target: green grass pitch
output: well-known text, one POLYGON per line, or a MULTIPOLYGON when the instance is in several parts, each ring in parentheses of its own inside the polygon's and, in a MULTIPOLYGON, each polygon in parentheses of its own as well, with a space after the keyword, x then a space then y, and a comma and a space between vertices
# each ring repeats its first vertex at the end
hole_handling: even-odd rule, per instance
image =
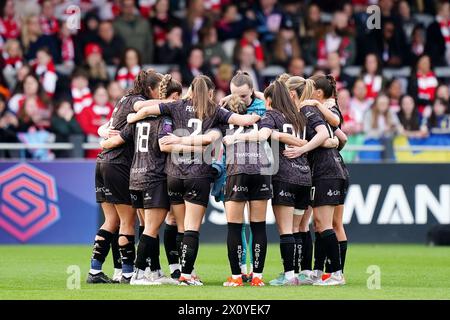
MULTIPOLYGON (((209 244, 201 244, 197 265, 197 270, 205 285, 201 287, 183 287, 169 286, 147 287, 134 287, 127 285, 86 285, 85 280, 89 265, 91 246, 0 246, 0 300, 7 299, 190 299, 362 299, 450 299, 450 247, 427 247, 419 245, 368 245, 354 244, 349 246, 345 272, 348 285, 341 287, 264 287, 223 288, 222 283, 230 273, 224 244, 213 245, 209 244), (78 265, 81 270, 81 289, 68 290, 66 283, 69 276, 66 269, 71 265, 78 265), (379 266, 381 273, 381 289, 368 290, 367 281, 370 276, 366 271, 370 265, 379 266)), ((282 268, 277 245, 269 245, 264 276, 266 282, 274 278, 282 268)), ((105 263, 105 272, 112 274, 112 264, 110 255, 105 263)), ((164 271, 168 271, 166 259, 162 248, 162 264, 164 271)))

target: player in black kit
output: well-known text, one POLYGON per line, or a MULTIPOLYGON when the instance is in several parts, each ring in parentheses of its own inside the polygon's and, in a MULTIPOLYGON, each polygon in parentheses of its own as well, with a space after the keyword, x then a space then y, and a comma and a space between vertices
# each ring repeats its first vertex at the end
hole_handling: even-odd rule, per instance
MULTIPOLYGON (((226 183, 224 189, 224 203, 228 225, 228 234, 227 239, 228 257, 232 274, 223 285, 227 287, 234 287, 243 286, 244 280, 242 276, 240 263, 245 249, 242 234, 244 219, 244 209, 248 202, 250 227, 254 238, 251 247, 253 277, 251 281, 251 286, 259 286, 263 285, 262 279, 267 241, 265 228, 266 220, 267 201, 272 198, 271 165, 267 151, 268 146, 266 142, 253 141, 253 142, 238 141, 227 145, 226 151, 226 183)), ((239 114, 246 114, 248 110, 245 102, 237 95, 231 95, 226 107, 229 110, 239 114)), ((224 135, 258 130, 258 124, 248 127, 238 127, 230 124, 221 126, 224 135)))
MULTIPOLYGON (((105 218, 105 222, 99 230, 96 236, 91 261, 91 268, 88 275, 87 283, 109 283, 113 282, 102 271, 102 265, 108 253, 110 245, 114 239, 113 234, 117 230, 120 221, 119 237, 118 241, 122 264, 122 277, 120 281, 128 283, 133 273, 135 255, 134 234, 136 212, 132 207, 128 187, 130 175, 130 167, 133 157, 133 145, 126 144, 114 149, 103 150, 97 157, 96 174, 95 178, 96 198, 97 202, 101 203, 105 218)), ((155 92, 157 96, 158 86, 162 76, 152 70, 142 70, 136 78, 133 89, 128 92, 116 105, 107 127, 120 131, 124 129, 127 123, 126 118, 129 113, 139 111, 135 105, 138 101, 150 99, 155 92)))
MULTIPOLYGON (((330 261, 332 275, 324 281, 321 279, 324 262, 315 260, 314 272, 310 275, 314 285, 344 285, 339 254, 339 247, 337 238, 333 228, 333 213, 335 208, 339 203, 339 198, 343 192, 344 182, 346 174, 345 169, 342 165, 342 159, 337 149, 332 148, 316 147, 325 138, 332 135, 330 128, 317 108, 311 104, 307 103, 301 105, 301 111, 306 117, 308 122, 307 129, 308 143, 301 147, 292 147, 285 151, 285 155, 290 158, 298 157, 308 152, 308 159, 312 170, 313 186, 311 190, 311 195, 312 205, 314 212, 314 221, 316 232, 315 259, 317 253, 325 252, 323 257, 327 257, 330 261)), ((310 93, 313 98, 317 92, 314 80, 306 79, 303 86, 297 89, 301 96, 304 91, 310 93)))
MULTIPOLYGON (((340 129, 343 119, 342 115, 338 107, 337 98, 336 81, 332 75, 317 75, 310 78, 314 80, 317 91, 316 92, 315 97, 320 104, 318 104, 319 109, 324 116, 326 121, 331 125, 331 128, 338 139, 340 143, 338 150, 341 150, 345 145, 347 141, 347 137, 340 129)), ((345 170, 346 175, 342 195, 339 200, 339 205, 335 208, 333 216, 333 228, 336 232, 336 236, 339 242, 339 246, 342 272, 344 272, 344 268, 347 249, 347 238, 343 223, 343 216, 345 197, 346 196, 349 184, 349 173, 342 158, 342 164, 345 170)), ((329 263, 326 263, 326 272, 328 272, 321 277, 324 280, 329 277, 331 271, 329 263)))
MULTIPOLYGON (((171 153, 171 161, 167 161, 166 170, 168 177, 168 187, 170 200, 177 222, 184 222, 185 231, 182 243, 181 255, 182 273, 180 279, 180 285, 202 285, 201 281, 191 276, 197 255, 199 244, 199 231, 209 200, 211 184, 215 175, 215 171, 212 166, 204 161, 202 152, 193 152, 186 155, 171 153)), ((163 115, 170 116, 173 121, 174 132, 179 138, 181 144, 206 145, 221 137, 220 132, 209 129, 218 128, 219 124, 230 123, 246 126, 251 125, 261 118, 255 115, 238 115, 224 109, 217 107, 213 101, 213 96, 215 87, 212 81, 206 76, 201 75, 195 77, 191 85, 192 98, 173 102, 156 104, 152 101, 148 101, 145 108, 141 109, 137 114, 129 116, 129 122, 135 122, 149 115, 163 115)))

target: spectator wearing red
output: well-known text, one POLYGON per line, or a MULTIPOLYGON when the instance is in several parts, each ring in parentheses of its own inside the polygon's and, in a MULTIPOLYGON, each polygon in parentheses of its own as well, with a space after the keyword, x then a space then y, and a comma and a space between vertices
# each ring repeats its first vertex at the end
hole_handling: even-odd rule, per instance
POLYGON ((4 5, 3 10, 3 15, 0 19, 0 36, 4 43, 9 39, 15 39, 19 38, 20 34, 20 26, 18 22, 15 18, 15 8, 14 1, 10 0, 7 0, 4 5))
POLYGON ((40 16, 40 21, 42 32, 45 35, 57 35, 59 31, 59 24, 54 14, 54 10, 53 1, 51 0, 44 0, 42 3, 42 12, 40 16))
POLYGON ((55 66, 52 58, 47 48, 40 48, 37 52, 36 56, 36 60, 33 65, 34 71, 39 78, 41 84, 45 92, 49 97, 53 97, 56 88, 56 84, 58 77, 56 73, 55 66))
POLYGON ((14 74, 18 71, 23 64, 24 63, 23 58, 23 53, 18 40, 14 39, 8 39, 5 44, 2 52, 3 64, 4 72, 10 72, 14 74))
POLYGON ((75 60, 75 44, 73 38, 73 33, 68 27, 66 22, 62 22, 60 26, 59 33, 59 42, 61 51, 61 55, 62 63, 67 66, 74 66, 75 60))
POLYGON ((340 64, 344 66, 353 64, 356 54, 356 50, 355 41, 348 24, 349 18, 343 11, 334 12, 331 28, 323 37, 319 37, 317 41, 314 42, 308 53, 317 59, 310 57, 309 60, 317 60, 317 64, 320 66, 325 66, 327 61, 327 55, 332 52, 336 52, 339 54, 340 64))
POLYGON ((133 85, 135 79, 141 69, 141 58, 139 52, 133 48, 129 48, 125 50, 122 56, 122 59, 118 70, 116 75, 116 79, 119 83, 123 89, 130 89, 133 85))
POLYGON ((265 67, 265 60, 264 51, 261 43, 258 38, 258 35, 256 27, 253 24, 249 23, 244 30, 242 37, 237 46, 234 52, 237 52, 246 46, 250 46, 254 48, 255 62, 255 66, 259 71, 265 67))
POLYGON ((140 15, 145 18, 149 18, 154 8, 154 7, 156 0, 138 0, 138 4, 139 10, 140 15))
POLYGON ((71 86, 71 94, 73 102, 73 106, 75 114, 81 113, 84 108, 88 107, 92 104, 93 100, 92 99, 92 95, 89 87, 88 76, 87 72, 83 68, 79 68, 74 71, 72 75, 71 86))
POLYGON ((50 103, 48 97, 39 81, 39 78, 33 73, 28 73, 24 78, 23 82, 18 83, 17 89, 17 93, 13 95, 9 101, 8 106, 11 111, 18 114, 23 107, 25 99, 30 99, 34 100, 37 107, 44 113, 48 113, 48 117, 50 116, 50 112, 51 108, 50 103))
POLYGON ((429 109, 426 113, 430 113, 430 107, 435 97, 435 92, 438 85, 438 81, 436 76, 432 69, 430 57, 424 54, 418 61, 415 70, 412 71, 411 76, 409 83, 408 93, 415 98, 418 106, 419 113, 423 115, 425 108, 429 109))
POLYGON ((339 90, 337 99, 338 101, 339 108, 341 112, 343 117, 343 121, 341 129, 348 135, 353 135, 358 134, 362 132, 362 122, 358 121, 359 120, 353 110, 350 106, 351 98, 350 92, 346 89, 341 89, 343 90, 339 90))
POLYGON ((350 101, 350 108, 353 114, 356 121, 361 124, 363 123, 364 115, 371 106, 371 101, 366 98, 366 92, 367 90, 363 80, 360 78, 354 82, 352 90, 353 95, 350 101))
MULTIPOLYGON (((114 108, 109 102, 108 94, 106 88, 102 86, 100 86, 95 89, 94 94, 94 99, 92 104, 88 107, 84 108, 82 112, 76 115, 76 118, 82 129, 87 138, 87 142, 99 142, 100 138, 97 132, 99 127, 106 123, 110 118, 112 114, 114 108)), ((95 158, 101 150, 100 149, 96 150, 89 150, 85 153, 87 158, 95 158)))
POLYGON ((384 89, 385 84, 385 80, 382 75, 381 63, 379 59, 375 54, 371 53, 366 56, 361 76, 366 86, 366 97, 372 101, 376 98, 379 93, 384 89))
POLYGON ((85 48, 85 60, 84 67, 88 73, 89 85, 92 88, 97 86, 101 84, 106 85, 109 81, 108 73, 106 64, 102 56, 102 49, 98 44, 94 43, 89 43, 85 48))

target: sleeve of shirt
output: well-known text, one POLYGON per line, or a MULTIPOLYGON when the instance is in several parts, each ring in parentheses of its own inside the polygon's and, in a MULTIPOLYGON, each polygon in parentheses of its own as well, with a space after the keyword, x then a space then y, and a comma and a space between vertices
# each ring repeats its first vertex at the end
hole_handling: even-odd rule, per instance
POLYGON ((135 124, 127 124, 124 128, 124 129, 120 131, 120 135, 123 140, 128 143, 133 142, 134 142, 134 138, 135 124))
POLYGON ((258 124, 258 128, 260 129, 263 128, 268 128, 273 130, 277 128, 276 125, 275 120, 270 114, 266 113, 261 119, 258 124))
POLYGON ((217 118, 218 124, 227 124, 229 119, 234 113, 222 107, 218 109, 217 118))
POLYGON ((158 139, 159 139, 173 132, 173 126, 172 119, 168 117, 163 117, 163 118, 160 123, 160 129, 158 135, 158 139))
POLYGON ((316 108, 311 106, 306 106, 301 109, 301 110, 307 119, 308 124, 311 128, 315 129, 317 126, 322 125, 326 125, 325 121, 323 119, 319 114, 316 108))
POLYGON ((174 108, 179 102, 177 101, 173 102, 165 103, 160 103, 159 106, 161 115, 170 116, 172 116, 172 112, 174 108))

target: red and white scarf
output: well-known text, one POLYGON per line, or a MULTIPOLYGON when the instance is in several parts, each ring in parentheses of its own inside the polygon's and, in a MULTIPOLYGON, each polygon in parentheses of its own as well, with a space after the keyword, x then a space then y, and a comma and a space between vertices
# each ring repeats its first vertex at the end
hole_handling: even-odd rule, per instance
POLYGON ((134 66, 133 68, 129 69, 125 67, 120 68, 117 74, 116 79, 124 90, 132 87, 135 79, 139 72, 140 72, 141 68, 140 66, 134 66))
POLYGON ((8 52, 3 51, 2 53, 3 59, 5 63, 5 67, 7 67, 9 66, 17 70, 23 65, 23 61, 22 57, 11 57, 6 53, 8 52))
POLYGON ((74 59, 75 54, 74 47, 74 43, 72 37, 63 37, 61 40, 61 53, 63 62, 67 62, 75 60, 74 59))
POLYGON ((39 78, 44 90, 50 97, 54 95, 56 87, 56 83, 58 78, 53 61, 51 61, 46 65, 37 64, 34 66, 34 70, 36 74, 39 78))
POLYGON ((73 102, 74 112, 78 115, 83 109, 92 105, 93 101, 92 95, 90 90, 88 86, 82 89, 77 89, 79 88, 72 87, 71 90, 73 102))

